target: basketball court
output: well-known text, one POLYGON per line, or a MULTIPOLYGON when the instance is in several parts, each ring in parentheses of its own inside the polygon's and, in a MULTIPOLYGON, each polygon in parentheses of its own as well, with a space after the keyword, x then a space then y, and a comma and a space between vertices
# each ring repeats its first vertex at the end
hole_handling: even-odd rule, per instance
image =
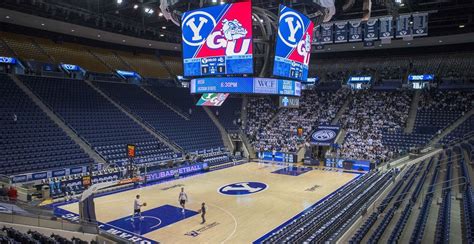
MULTIPOLYGON (((205 243, 251 243, 258 239, 360 175, 361 174, 317 168, 294 167, 286 165, 275 165, 260 163, 249 163, 241 165, 153 185, 107 195, 95 198, 96 214, 102 228, 115 234, 124 236, 129 239, 136 240, 142 239, 142 243, 154 242, 169 243, 188 243, 192 242, 205 243), (142 202, 146 202, 147 206, 142 208, 143 221, 131 221, 130 217, 133 211, 133 202, 137 193, 141 195, 142 202), (178 197, 181 187, 184 187, 189 199, 186 212, 182 213, 178 201, 178 197), (198 213, 202 202, 207 204, 206 224, 201 224, 201 217, 198 213)), ((61 215, 78 216, 78 203, 72 203, 58 207, 61 215)))

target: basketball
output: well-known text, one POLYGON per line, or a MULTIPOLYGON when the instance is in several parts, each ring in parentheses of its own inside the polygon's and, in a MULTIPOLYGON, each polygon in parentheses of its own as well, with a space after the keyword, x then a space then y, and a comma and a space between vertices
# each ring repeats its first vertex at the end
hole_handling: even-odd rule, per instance
POLYGON ((146 201, 144 204, 143 202, 143 206, 146 207, 147 205, 146 201))

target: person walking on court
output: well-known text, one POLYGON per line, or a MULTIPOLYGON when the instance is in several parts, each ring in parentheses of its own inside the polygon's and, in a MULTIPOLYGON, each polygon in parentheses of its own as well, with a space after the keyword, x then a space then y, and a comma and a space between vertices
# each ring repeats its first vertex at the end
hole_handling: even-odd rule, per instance
POLYGON ((180 189, 182 190, 181 191, 179 195, 179 202, 182 208, 182 213, 186 212, 185 211, 185 205, 188 199, 187 195, 184 191, 184 187, 180 189))
POLYGON ((204 224, 206 221, 205 217, 206 211, 206 207, 204 201, 201 206, 201 209, 198 211, 201 215, 202 220, 201 224, 204 224))
POLYGON ((139 220, 143 220, 143 218, 141 214, 141 208, 142 206, 146 206, 146 203, 144 203, 142 204, 140 200, 140 195, 136 195, 136 197, 134 201, 134 212, 132 216, 131 221, 133 222, 136 215, 138 215, 139 216, 139 220))

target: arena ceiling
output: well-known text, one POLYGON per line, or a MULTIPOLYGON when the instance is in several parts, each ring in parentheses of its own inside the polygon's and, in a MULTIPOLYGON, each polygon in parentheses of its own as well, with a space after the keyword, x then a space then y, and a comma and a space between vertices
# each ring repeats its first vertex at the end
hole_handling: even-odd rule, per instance
MULTIPOLYGON (((161 0, 3 0, 1 8, 12 10, 94 28, 150 40, 179 43, 180 38, 180 28, 175 24, 164 17, 160 9, 161 0)), ((470 0, 335 0, 336 13, 331 20, 357 19, 364 17, 364 1, 371 1, 371 16, 396 15, 400 13, 429 11, 429 33, 433 36, 465 33, 473 31, 474 1, 470 0), (398 5, 395 1, 399 1, 398 5)), ((253 5, 262 8, 269 10, 277 14, 279 3, 288 5, 310 15, 321 9, 320 0, 253 0, 253 5)), ((170 9, 176 13, 181 13, 189 10, 218 4, 222 2, 234 2, 238 0, 166 0, 170 9)), ((316 17, 312 19, 317 22, 322 20, 316 17)))

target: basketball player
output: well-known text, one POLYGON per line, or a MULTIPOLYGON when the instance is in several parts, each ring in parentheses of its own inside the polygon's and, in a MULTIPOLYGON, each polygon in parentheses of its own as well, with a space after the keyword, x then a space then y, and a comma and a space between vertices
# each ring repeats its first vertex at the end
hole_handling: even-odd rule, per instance
POLYGON ((206 209, 204 201, 201 206, 201 209, 197 212, 201 213, 201 216, 202 220, 201 224, 203 224, 207 221, 205 219, 206 209))
POLYGON ((182 190, 181 191, 179 195, 179 202, 182 208, 182 213, 186 212, 185 211, 185 204, 188 199, 187 195, 184 191, 184 187, 180 189, 182 190))
POLYGON ((140 195, 136 195, 136 197, 134 201, 134 212, 132 216, 131 221, 134 221, 135 216, 137 215, 139 216, 139 220, 143 220, 143 218, 141 214, 141 208, 142 206, 146 206, 146 203, 144 203, 142 204, 140 200, 140 195))

